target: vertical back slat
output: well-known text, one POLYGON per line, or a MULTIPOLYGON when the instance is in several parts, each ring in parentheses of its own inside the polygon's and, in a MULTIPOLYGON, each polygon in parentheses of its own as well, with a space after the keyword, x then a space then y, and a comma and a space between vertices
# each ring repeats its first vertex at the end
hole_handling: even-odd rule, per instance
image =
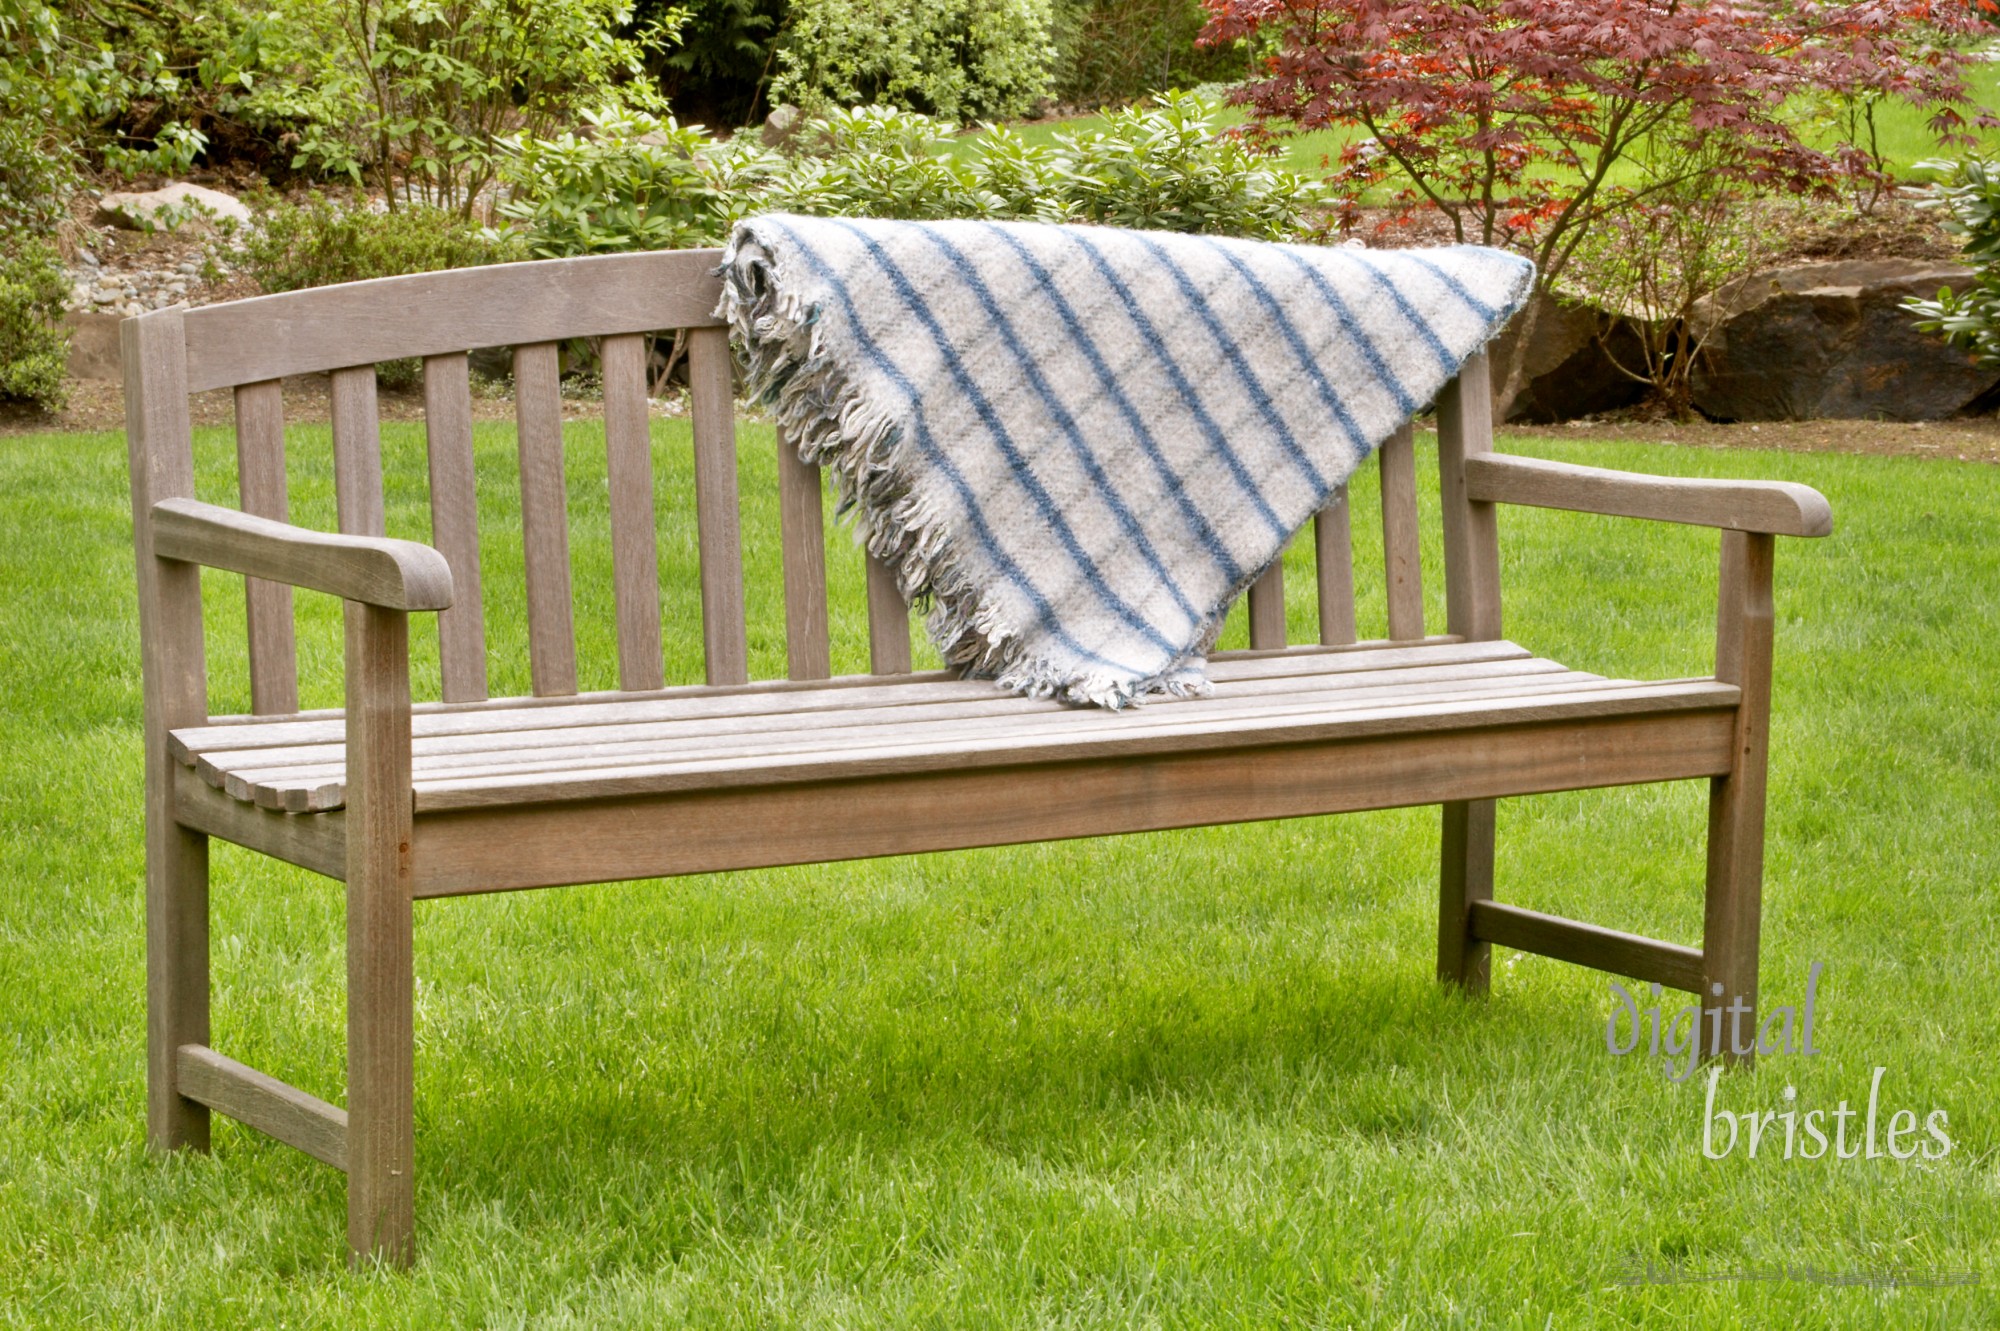
POLYGON ((794 442, 780 433, 777 445, 787 642, 788 677, 795 680, 825 679, 831 675, 821 481, 819 468, 800 459, 794 442))
POLYGON ((1356 642, 1352 565, 1351 531, 1347 487, 1343 484, 1315 517, 1314 523, 1317 594, 1321 644, 1344 645, 1356 642))
POLYGON ((488 693, 477 519, 477 503, 468 358, 463 352, 425 358, 424 383, 432 542, 449 563, 453 580, 453 605, 438 615, 443 698, 447 702, 481 701, 488 693))
POLYGON ((600 343, 620 679, 623 690, 656 690, 664 685, 654 491, 646 385, 646 348, 643 334, 607 336, 600 343))
POLYGON ((881 675, 909 673, 913 668, 909 640, 909 610, 890 567, 871 554, 867 558, 867 593, 869 625, 871 673, 881 675))
POLYGON ((1380 448, 1381 494, 1389 637, 1394 640, 1421 639, 1424 631, 1413 428, 1406 422, 1380 448))
POLYGON ((334 454, 338 523, 343 534, 381 536, 386 534, 381 465, 376 373, 372 365, 334 370, 330 376, 330 404, 334 454))
MULTIPOLYGON (((282 390, 278 380, 242 385, 234 390, 240 504, 246 513, 281 521, 289 520, 286 478, 282 390)), ((247 577, 245 582, 252 711, 258 714, 292 713, 298 710, 296 658, 292 589, 285 584, 247 577)))
POLYGON ((538 697, 576 693, 576 666, 572 612, 558 348, 553 342, 517 346, 514 356, 523 537, 532 688, 538 697))
POLYGON ((1287 644, 1282 555, 1248 588, 1248 621, 1250 645, 1252 649, 1274 649, 1283 647, 1287 644))
POLYGON ((1495 504, 1469 500, 1462 471, 1466 458, 1492 451, 1491 396, 1487 355, 1482 351, 1469 358, 1439 396, 1437 410, 1442 528, 1446 575, 1447 631, 1471 640, 1494 640, 1502 636, 1497 517, 1495 504))
POLYGON ((747 626, 745 618, 735 437, 733 368, 726 329, 714 327, 688 330, 688 352, 695 458, 697 511, 706 670, 709 684, 738 684, 748 682, 747 626))

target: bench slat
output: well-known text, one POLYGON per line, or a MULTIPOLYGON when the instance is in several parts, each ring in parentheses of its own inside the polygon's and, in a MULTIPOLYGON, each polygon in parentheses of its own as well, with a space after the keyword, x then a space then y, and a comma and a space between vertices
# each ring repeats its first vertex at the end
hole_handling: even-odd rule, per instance
POLYGON ((637 333, 605 337, 600 346, 619 664, 620 686, 627 690, 652 690, 664 685, 657 542, 646 376, 645 338, 637 333))
POLYGON ((777 443, 781 535, 787 642, 787 674, 791 680, 821 680, 831 676, 821 469, 800 459, 795 443, 780 432, 777 443))
MULTIPOLYGON (((1689 681, 1592 692, 1470 702, 1449 706, 1386 706, 1376 710, 1275 721, 1252 732, 1234 718, 1158 727, 1124 735, 1093 728, 1087 735, 1069 727, 1034 735, 1007 734, 979 746, 954 738, 910 740, 828 752, 645 764, 609 769, 594 765, 563 775, 493 776, 415 783, 419 812, 546 800, 605 799, 666 791, 841 780, 975 767, 1136 757, 1217 749, 1259 748, 1388 735, 1403 735, 1627 715, 1734 708, 1741 695, 1737 687, 1709 681, 1689 681)), ((1600 784, 1595 775, 1580 784, 1600 784)))
POLYGON ((1385 574, 1387 582, 1388 636, 1395 641, 1418 639, 1424 636, 1424 623, 1413 428, 1406 422, 1380 448, 1381 494, 1385 574))
MULTIPOLYGON (((972 745, 996 739, 1060 734, 1070 723, 1045 713, 1024 715, 1019 708, 988 704, 963 711, 946 709, 943 715, 890 716, 880 712, 833 718, 817 717, 812 727, 759 727, 740 734, 736 727, 704 727, 721 733, 694 735, 675 729, 619 740, 597 728, 543 733, 572 743, 419 755, 414 768, 416 781, 434 783, 463 777, 559 773, 657 763, 748 758, 837 753, 851 747, 907 740, 920 734, 926 743, 947 741, 972 745)), ((1354 696, 1304 696, 1282 693, 1215 706, 1185 705, 1144 725, 1136 722, 1106 728, 1106 733, 1125 738, 1217 717, 1249 729, 1293 717, 1332 718, 1418 703, 1438 709, 1469 703, 1557 694, 1582 695, 1655 687, 1631 682, 1561 674, 1493 682, 1472 681, 1360 691, 1354 696)), ((235 797, 299 813, 334 806, 344 771, 337 754, 324 761, 268 768, 217 770, 204 761, 199 774, 235 797)))
MULTIPOLYGON (((928 700, 901 706, 851 706, 812 711, 784 710, 577 725, 531 730, 510 729, 421 737, 414 742, 419 763, 440 755, 491 752, 508 756, 541 747, 652 740, 682 742, 700 737, 812 729, 815 733, 857 726, 918 723, 990 715, 1024 717, 1075 712, 1058 702, 1014 697, 989 690, 978 696, 928 700)), ((1251 679, 1235 683, 1208 700, 1179 700, 1130 715, 1116 723, 1133 728, 1163 716, 1184 716, 1192 709, 1224 709, 1277 700, 1342 705, 1355 697, 1410 696, 1507 684, 1600 679, 1535 657, 1479 663, 1314 677, 1251 679)), ((336 768, 344 753, 340 741, 332 740, 253 748, 210 750, 193 756, 204 775, 229 770, 243 775, 319 762, 336 768)))
MULTIPOLYGON (((856 706, 897 706, 930 701, 989 698, 997 692, 990 682, 938 676, 885 684, 870 676, 851 676, 806 686, 773 682, 731 692, 714 692, 698 687, 669 690, 666 697, 629 699, 607 693, 585 701, 498 699, 482 707, 420 709, 413 714, 413 733, 419 741, 431 736, 760 713, 793 715, 856 706)), ((1354 649, 1328 651, 1308 648, 1267 657, 1221 656, 1211 662, 1210 675, 1218 685, 1249 679, 1326 675, 1528 658, 1533 655, 1512 642, 1442 643, 1414 646, 1367 645, 1354 649)), ((205 752, 342 740, 345 725, 337 711, 278 722, 251 720, 185 728, 171 733, 174 750, 185 758, 205 752)))
POLYGON ((564 696, 576 693, 576 667, 572 607, 558 346, 552 342, 517 346, 514 357, 523 539, 532 688, 540 696, 564 696))
MULTIPOLYGON (((239 492, 243 512, 280 521, 289 521, 286 470, 282 390, 277 380, 239 386, 234 393, 239 492)), ((296 654, 292 588, 284 584, 246 576, 245 586, 252 711, 259 714, 288 714, 298 710, 296 654)))
POLYGON ((1347 486, 1342 485, 1314 519, 1315 554, 1320 643, 1324 645, 1353 644, 1357 639, 1354 608, 1351 529, 1347 486))
POLYGON ((432 537, 431 544, 443 554, 452 571, 454 604, 438 614, 443 697, 447 702, 478 701, 488 696, 468 357, 462 352, 425 358, 423 370, 432 537))
POLYGON ((734 413, 733 365, 726 330, 719 328, 697 328, 688 332, 688 348, 706 673, 710 685, 739 684, 748 681, 748 653, 742 565, 734 413))
POLYGON ((866 558, 866 584, 869 630, 871 673, 877 675, 898 675, 911 673, 912 661, 909 639, 909 611, 892 570, 870 553, 866 558))
POLYGON ((373 364, 334 370, 330 377, 330 408, 333 442, 338 522, 341 532, 351 535, 386 536, 380 449, 376 372, 373 364))
POLYGON ((1247 594, 1247 613, 1250 645, 1254 649, 1271 649, 1286 646, 1287 640, 1283 561, 1281 552, 1279 559, 1249 586, 1247 594))

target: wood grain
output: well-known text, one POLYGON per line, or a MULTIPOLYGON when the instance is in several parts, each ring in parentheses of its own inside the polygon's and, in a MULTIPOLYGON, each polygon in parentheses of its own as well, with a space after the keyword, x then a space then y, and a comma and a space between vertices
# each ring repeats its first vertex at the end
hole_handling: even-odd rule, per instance
POLYGON ((347 1112, 202 1045, 183 1045, 177 1052, 177 1067, 184 1094, 342 1171, 347 1169, 347 1112))
POLYGON ((345 534, 379 537, 386 533, 381 461, 376 372, 373 364, 334 370, 330 376, 330 400, 339 529, 345 534))
POLYGON ((570 338, 717 325, 719 251, 706 249, 615 255, 488 266, 365 281, 211 305, 186 312, 188 387, 194 391, 322 371, 330 367, 460 352, 472 348, 558 341, 570 338))
POLYGON ((1687 992, 1700 992, 1702 954, 1697 950, 1489 900, 1471 902, 1470 929, 1477 939, 1645 981, 1687 992))
POLYGON ((832 675, 828 622, 822 482, 819 468, 800 459, 794 442, 780 430, 777 445, 781 535, 785 600, 788 676, 792 680, 819 680, 832 675))
POLYGON ((158 557, 154 509, 161 500, 192 499, 194 480, 182 311, 176 308, 124 320, 121 329, 141 652, 145 771, 147 1092, 147 1141, 152 1150, 209 1148, 209 1110, 178 1093, 177 1048, 209 1041, 208 837, 178 824, 172 807, 177 765, 167 738, 171 729, 202 724, 208 712, 199 569, 193 564, 158 557))
POLYGON ((1381 497, 1389 637, 1399 641, 1421 638, 1424 634, 1423 600, 1413 431, 1407 422, 1380 447, 1381 497))
POLYGON ((744 600, 734 416, 733 366, 726 332, 719 328, 698 328, 688 333, 690 400, 693 422, 706 677, 710 684, 736 684, 748 681, 748 650, 744 600))
POLYGON ((1466 490, 1471 499, 1717 527, 1723 529, 1805 537, 1826 536, 1833 530, 1830 506, 1821 494, 1807 486, 1792 483, 1666 477, 1595 468, 1520 456, 1491 453, 1465 461, 1466 490))
POLYGON ((647 395, 645 338, 637 333, 605 337, 601 345, 603 396, 620 683, 624 690, 649 690, 663 687, 664 678, 650 421, 647 395))
MULTIPOLYGON (((289 519, 287 491, 282 390, 277 380, 239 386, 234 392, 239 495, 243 512, 280 521, 289 519)), ((288 714, 298 710, 296 655, 292 592, 286 584, 248 577, 245 588, 252 710, 261 714, 288 714)))
POLYGON ((576 672, 558 348, 553 342, 517 346, 514 354, 522 524, 532 689, 539 696, 566 696, 576 693, 576 672))
POLYGON ((1490 454, 1492 448, 1491 389, 1487 355, 1482 351, 1469 358, 1439 396, 1437 408, 1442 536, 1446 578, 1447 629, 1469 640, 1497 639, 1502 635, 1501 596, 1497 513, 1494 503, 1469 498, 1464 472, 1466 460, 1490 454))
POLYGON ((1352 644, 1357 638, 1354 610, 1351 527, 1347 486, 1342 485, 1314 518, 1315 554, 1320 643, 1327 645, 1352 644))
POLYGON ((1250 643, 1253 649, 1271 649, 1286 646, 1287 630, 1285 608, 1284 573, 1281 555, 1265 572, 1252 582, 1247 591, 1247 614, 1250 643))
POLYGON ((452 575, 442 555, 427 546, 391 538, 336 535, 300 528, 189 499, 169 499, 156 504, 151 512, 157 556, 233 571, 384 607, 405 610, 437 610, 452 604, 452 575))
POLYGON ((423 369, 432 543, 449 564, 455 592, 453 605, 441 612, 438 626, 443 698, 449 702, 483 700, 488 692, 478 525, 478 512, 468 360, 462 352, 426 357, 423 369))
POLYGON ((892 569, 871 553, 866 558, 866 580, 871 672, 879 676, 908 674, 913 666, 909 638, 909 610, 892 569))

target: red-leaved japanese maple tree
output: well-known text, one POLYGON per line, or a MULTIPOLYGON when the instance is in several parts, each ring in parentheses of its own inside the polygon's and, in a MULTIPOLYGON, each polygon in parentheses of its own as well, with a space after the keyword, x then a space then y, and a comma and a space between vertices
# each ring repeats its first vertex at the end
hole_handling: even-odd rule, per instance
MULTIPOLYGON (((1276 50, 1234 98, 1249 105, 1261 131, 1352 126, 1365 132, 1342 152, 1334 179, 1351 201, 1373 186, 1392 188, 1402 214, 1431 209, 1447 218, 1459 240, 1511 247, 1537 260, 1541 289, 1554 287, 1582 237, 1607 215, 1670 194, 1697 173, 1712 173, 1754 189, 1827 195, 1839 178, 1880 170, 1859 145, 1811 146, 1794 124, 1813 97, 1891 96, 1924 107, 1940 137, 1969 142, 1958 49, 1992 0, 1241 0, 1203 0, 1211 15, 1204 41, 1257 37, 1276 50)), ((1510 397, 1519 364, 1496 367, 1510 397)))

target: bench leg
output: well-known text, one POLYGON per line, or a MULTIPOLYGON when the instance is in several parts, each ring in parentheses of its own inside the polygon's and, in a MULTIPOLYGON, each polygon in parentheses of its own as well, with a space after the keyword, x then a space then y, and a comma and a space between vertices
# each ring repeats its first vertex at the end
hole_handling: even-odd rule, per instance
POLYGON ((1724 1007, 1720 1023, 1705 1024, 1704 1053, 1747 1065, 1754 1060, 1773 632, 1772 579, 1773 538, 1765 534, 1723 533, 1717 676, 1741 687, 1732 772, 1712 781, 1709 817, 1703 960, 1703 1005, 1724 1007), (1727 1011, 1738 1003, 1748 1006, 1748 1013, 1727 1011))
POLYGON ((1490 981, 1490 944, 1473 936, 1470 914, 1473 902, 1493 899, 1496 802, 1489 800, 1447 802, 1443 804, 1438 955, 1439 981, 1459 985, 1469 994, 1484 995, 1490 981))
POLYGON ((349 603, 347 617, 347 808, 348 1130, 348 1235, 351 1261, 358 1265, 377 1259, 403 1267, 414 1260, 414 1080, 412 887, 410 869, 413 805, 410 784, 410 736, 406 615, 349 603))
POLYGON ((147 966, 148 1144, 156 1152, 183 1149, 207 1150, 210 1142, 210 1110, 179 1093, 176 1051, 184 1044, 207 1045, 210 1039, 208 908, 208 837, 177 825, 166 811, 163 798, 149 812, 147 834, 147 966))

